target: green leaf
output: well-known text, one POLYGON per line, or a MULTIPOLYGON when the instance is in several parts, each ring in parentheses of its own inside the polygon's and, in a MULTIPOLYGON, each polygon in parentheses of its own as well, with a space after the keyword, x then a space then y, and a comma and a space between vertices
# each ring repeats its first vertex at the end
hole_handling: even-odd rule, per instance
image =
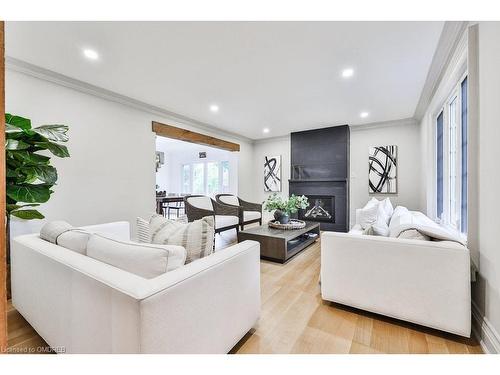
POLYGON ((27 180, 35 181, 37 179, 43 182, 50 184, 54 184, 57 180, 58 176, 57 177, 57 172, 55 168, 49 165, 40 165, 36 166, 34 165, 32 166, 28 166, 20 168, 19 171, 27 176, 27 180))
POLYGON ((23 130, 27 130, 31 129, 31 121, 28 119, 18 116, 14 116, 10 114, 6 113, 5 116, 5 123, 21 129, 23 130))
POLYGON ((6 204, 6 211, 9 213, 13 211, 19 210, 20 208, 27 207, 36 207, 41 205, 39 204, 25 204, 21 205, 15 204, 6 204))
POLYGON ((7 167, 6 174, 6 178, 18 178, 23 176, 15 169, 9 168, 8 169, 7 167))
POLYGON ((48 201, 50 197, 51 192, 50 185, 41 184, 37 185, 21 184, 16 185, 6 185, 6 190, 7 196, 14 200, 18 202, 35 203, 44 203, 48 201))
POLYGON ((5 130, 6 133, 22 133, 23 130, 20 128, 10 124, 6 123, 5 130))
POLYGON ((64 142, 68 141, 68 137, 66 134, 69 128, 65 125, 43 125, 33 129, 34 132, 42 136, 51 141, 60 142, 64 142))
POLYGON ((22 150, 26 149, 30 147, 30 145, 26 143, 21 140, 10 139, 6 139, 5 148, 7 150, 22 150))
POLYGON ((51 153, 57 156, 62 158, 70 156, 69 152, 66 146, 51 142, 35 142, 35 145, 38 147, 49 150, 51 153))
POLYGON ((11 156, 16 160, 33 165, 45 164, 46 165, 49 163, 50 157, 34 153, 31 153, 27 151, 9 151, 7 156, 11 156))
POLYGON ((45 217, 39 211, 35 210, 19 210, 17 211, 12 211, 11 214, 12 215, 22 219, 28 220, 37 219, 42 219, 45 217))

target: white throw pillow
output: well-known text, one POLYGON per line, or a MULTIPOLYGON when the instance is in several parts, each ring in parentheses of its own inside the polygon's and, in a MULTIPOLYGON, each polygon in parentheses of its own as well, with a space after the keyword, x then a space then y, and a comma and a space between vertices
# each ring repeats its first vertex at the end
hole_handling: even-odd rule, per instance
POLYGON ((381 236, 385 236, 385 237, 389 236, 389 227, 387 222, 386 213, 384 209, 382 204, 378 204, 378 211, 377 218, 373 224, 372 223, 372 228, 374 235, 381 236))
POLYGON ((136 221, 137 229, 137 239, 139 243, 151 243, 151 236, 149 228, 149 220, 144 219, 140 217, 137 217, 136 221))
POLYGON ((183 246, 187 252, 186 264, 209 255, 213 252, 215 231, 214 216, 209 216, 186 224, 178 221, 169 220, 159 215, 154 215, 150 220, 149 226, 152 243, 157 244, 167 244, 183 246))
POLYGON ((360 225, 362 229, 365 229, 372 225, 377 221, 379 209, 379 205, 378 204, 376 205, 372 205, 367 208, 357 209, 356 212, 356 224, 360 225))
POLYGON ((387 220, 386 219, 388 225, 394 212, 394 209, 392 204, 389 198, 387 198, 382 201, 378 204, 382 205, 386 214, 387 220))
POLYGON ((145 278, 150 279, 180 267, 185 264, 186 256, 186 251, 182 246, 141 244, 130 241, 120 241, 97 234, 92 234, 87 245, 87 256, 100 261, 145 278))

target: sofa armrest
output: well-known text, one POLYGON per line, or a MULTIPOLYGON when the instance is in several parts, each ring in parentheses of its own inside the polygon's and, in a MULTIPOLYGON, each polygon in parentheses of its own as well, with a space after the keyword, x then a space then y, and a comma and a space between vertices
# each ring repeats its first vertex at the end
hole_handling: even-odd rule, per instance
POLYGON ((151 353, 227 353, 256 322, 260 314, 260 244, 253 241, 245 241, 191 263, 182 268, 150 280, 152 288, 148 296, 141 301, 141 351, 151 353))
POLYGON ((242 206, 243 211, 256 211, 262 213, 262 204, 248 202, 238 197, 241 208, 242 206))

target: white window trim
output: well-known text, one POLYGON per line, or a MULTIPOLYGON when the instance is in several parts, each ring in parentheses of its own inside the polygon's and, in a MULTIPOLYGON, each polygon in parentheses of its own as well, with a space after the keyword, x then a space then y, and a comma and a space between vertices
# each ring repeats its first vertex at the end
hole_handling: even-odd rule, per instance
POLYGON ((227 162, 229 166, 228 173, 228 191, 231 191, 231 164, 229 160, 205 160, 207 159, 188 163, 181 164, 180 172, 181 176, 181 187, 182 193, 193 193, 194 170, 193 166, 196 164, 203 164, 203 193, 195 193, 198 194, 208 195, 208 163, 217 163, 219 169, 218 174, 219 177, 218 182, 217 192, 222 194, 223 190, 223 178, 222 171, 223 173, 222 163, 227 162), (190 170, 189 187, 189 191, 184 191, 184 185, 183 174, 185 166, 189 166, 190 170))
MULTIPOLYGON (((468 72, 466 70, 458 80, 446 99, 432 117, 433 125, 432 127, 434 144, 433 151, 433 169, 434 173, 433 184, 433 208, 432 215, 435 221, 450 229, 461 233, 460 222, 462 195, 461 197, 462 154, 461 142, 462 132, 462 118, 461 114, 462 102, 462 93, 461 86, 466 77, 468 72), (450 186, 449 175, 449 128, 450 112, 449 107, 454 98, 457 98, 457 105, 458 111, 456 111, 457 118, 456 121, 456 149, 455 166, 456 176, 455 197, 456 195, 455 210, 458 218, 454 218, 456 223, 451 222, 453 218, 449 217, 451 211, 450 209, 449 190, 450 186), (437 167, 436 163, 437 157, 437 117, 443 112, 443 210, 444 216, 442 219, 437 216, 437 184, 435 180, 437 173, 437 167)), ((466 237, 465 233, 461 234, 466 237)))
MULTIPOLYGON (((437 147, 435 133, 436 135, 436 119, 449 97, 451 92, 459 85, 467 74, 467 32, 465 32, 460 41, 437 87, 435 88, 433 96, 427 112, 422 121, 428 124, 426 138, 429 145, 426 166, 427 175, 426 182, 426 207, 427 215, 436 221, 440 220, 436 217, 437 205, 437 193, 436 178, 437 170, 436 165, 437 147)), ((443 127, 446 124, 443 118, 443 127)))

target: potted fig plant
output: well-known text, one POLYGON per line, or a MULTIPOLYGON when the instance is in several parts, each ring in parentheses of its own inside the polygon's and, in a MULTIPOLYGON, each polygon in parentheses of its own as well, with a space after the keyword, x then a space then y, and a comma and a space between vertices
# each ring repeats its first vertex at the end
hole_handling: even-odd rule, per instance
POLYGON ((270 196, 267 199, 263 204, 266 211, 270 212, 274 211, 274 218, 282 224, 287 224, 289 221, 290 215, 296 213, 300 209, 306 209, 309 205, 308 198, 303 195, 301 196, 297 196, 293 194, 287 199, 284 199, 276 193, 275 193, 270 196))
POLYGON ((12 216, 25 220, 41 219, 45 218, 39 211, 33 208, 48 201, 53 192, 52 188, 58 179, 57 170, 51 165, 49 156, 39 153, 45 150, 55 156, 63 158, 70 156, 67 147, 60 143, 68 141, 68 125, 43 125, 32 129, 30 119, 5 113, 5 123, 6 183, 6 234, 7 276, 8 294, 10 294, 10 222, 12 216))

